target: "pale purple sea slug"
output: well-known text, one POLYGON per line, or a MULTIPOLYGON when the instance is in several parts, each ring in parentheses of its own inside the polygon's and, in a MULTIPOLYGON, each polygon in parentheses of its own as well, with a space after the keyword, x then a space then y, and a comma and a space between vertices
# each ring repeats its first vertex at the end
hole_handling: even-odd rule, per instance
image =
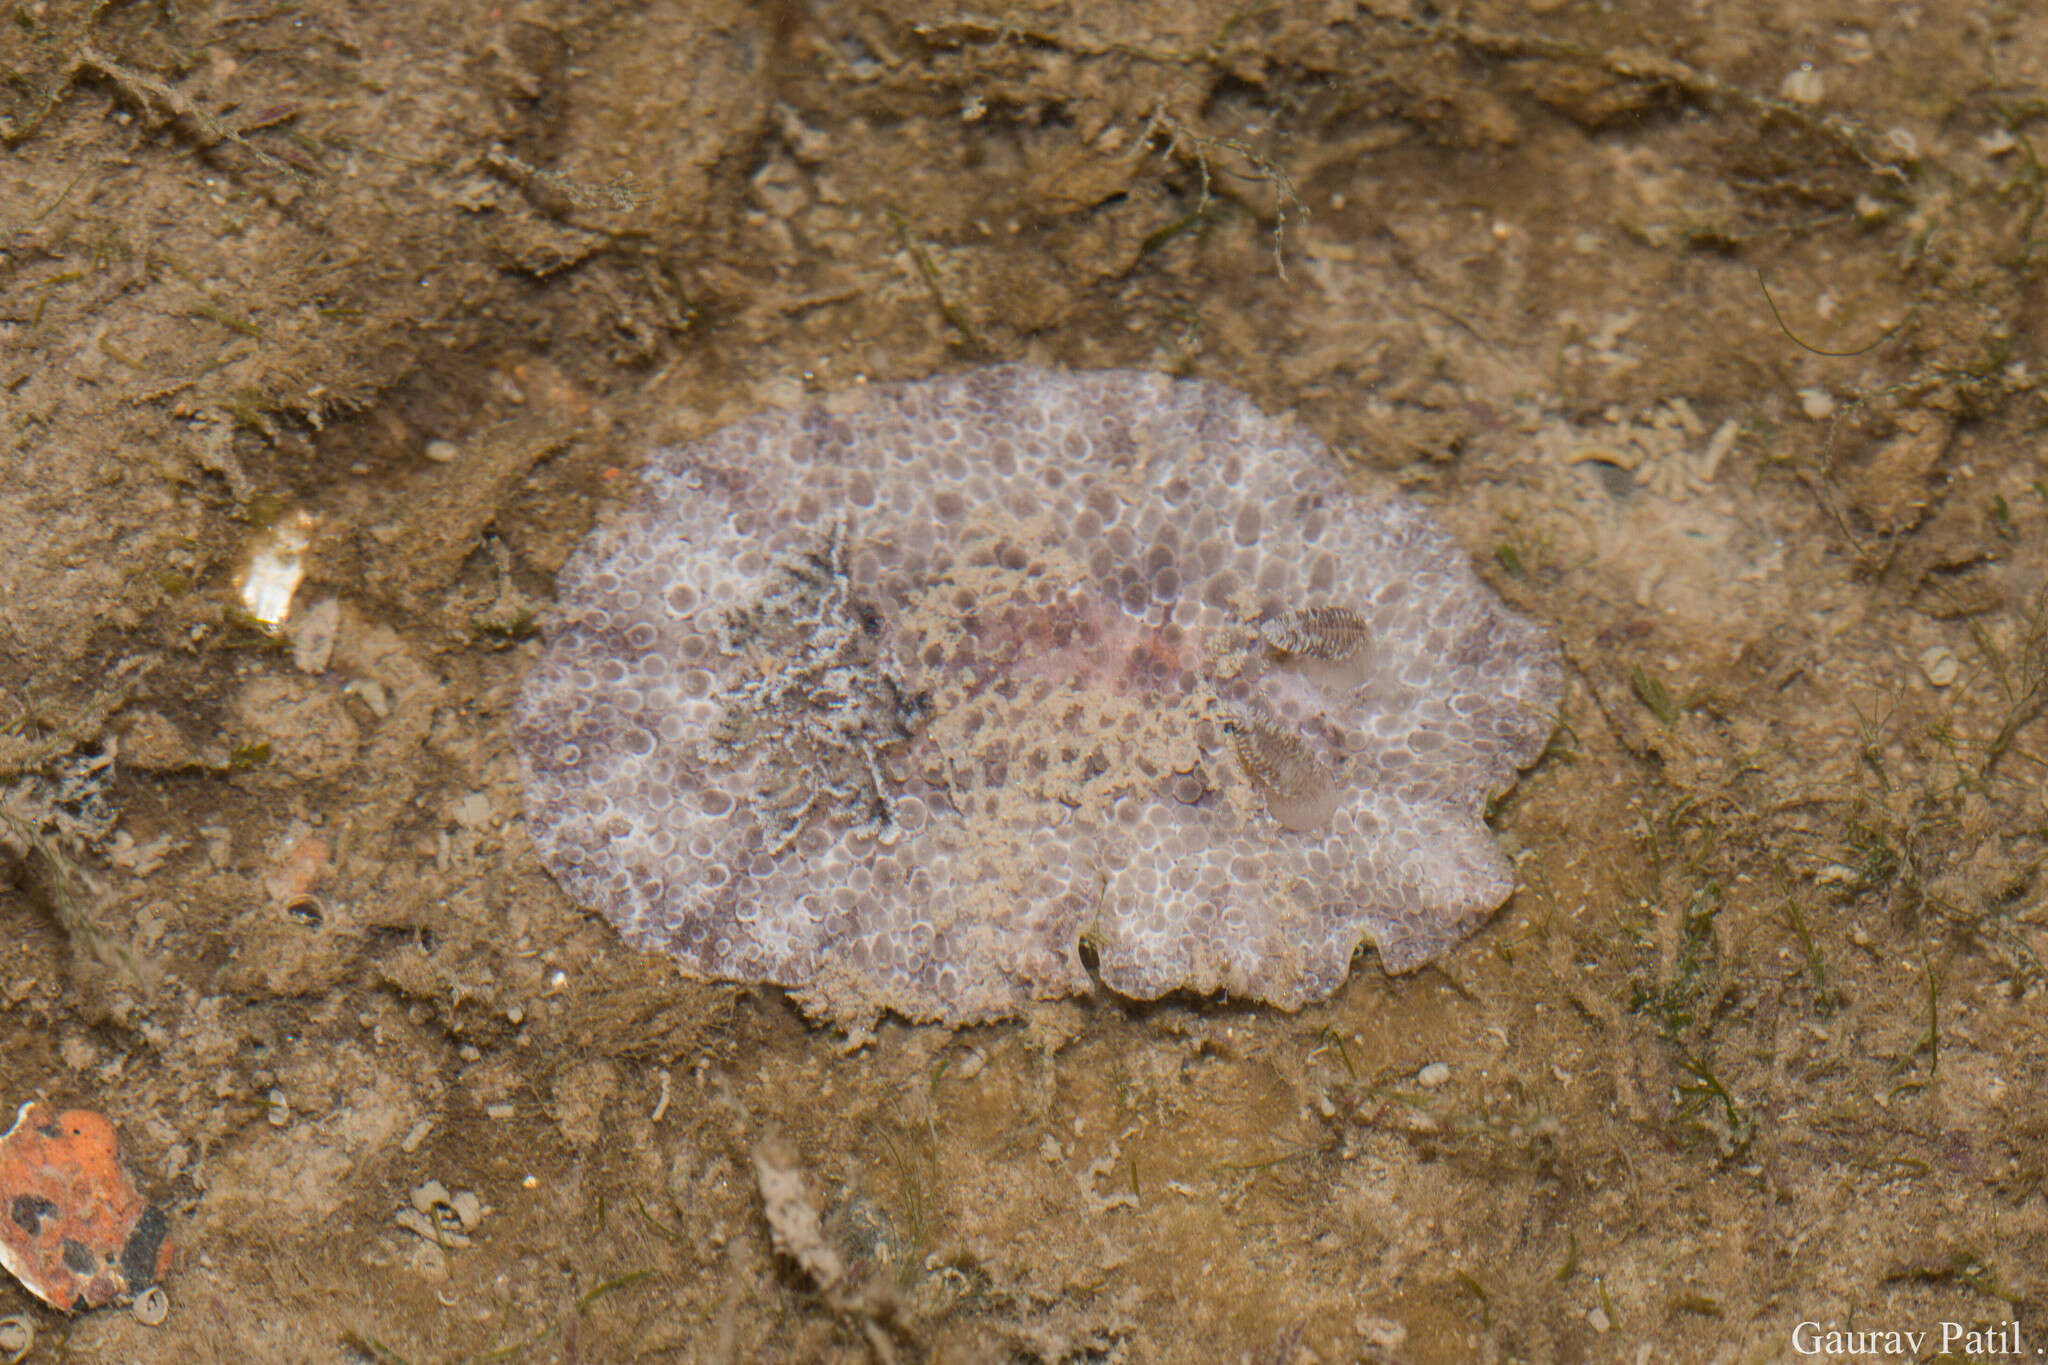
POLYGON ((1545 746, 1562 689, 1558 652, 1543 629, 1502 605, 1418 504, 1392 492, 1354 493, 1321 442, 1218 386, 1133 371, 1079 373, 1010 366, 850 392, 744 421, 651 458, 637 502, 593 531, 562 570, 548 649, 523 685, 516 725, 530 834, 568 894, 698 977, 786 985, 813 1014, 862 1025, 882 1011, 957 1024, 1014 1014, 1031 1000, 1087 992, 1086 942, 1104 984, 1132 998, 1221 990, 1291 1008, 1335 991, 1363 939, 1395 973, 1429 962, 1473 932, 1514 888, 1481 812, 1545 746))

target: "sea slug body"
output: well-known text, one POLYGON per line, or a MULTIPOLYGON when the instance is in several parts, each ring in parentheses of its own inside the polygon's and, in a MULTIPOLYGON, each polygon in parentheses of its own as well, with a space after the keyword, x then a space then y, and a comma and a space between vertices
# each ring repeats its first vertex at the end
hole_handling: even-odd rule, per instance
POLYGON ((515 727, 532 838, 568 894, 699 977, 784 984, 815 1015, 860 1025, 882 1011, 958 1024, 1012 1015, 1032 1000, 1089 991, 1083 941, 1104 984, 1134 998, 1217 989, 1291 1008, 1335 991, 1363 939, 1391 972, 1419 967, 1473 933, 1514 887, 1480 813, 1547 742, 1562 685, 1556 648, 1537 625, 1502 605, 1418 504, 1391 492, 1352 492, 1325 446, 1219 386, 1130 371, 1068 372, 1010 365, 908 384, 867 387, 743 421, 652 457, 637 502, 593 531, 562 570, 548 648, 523 685, 515 727))

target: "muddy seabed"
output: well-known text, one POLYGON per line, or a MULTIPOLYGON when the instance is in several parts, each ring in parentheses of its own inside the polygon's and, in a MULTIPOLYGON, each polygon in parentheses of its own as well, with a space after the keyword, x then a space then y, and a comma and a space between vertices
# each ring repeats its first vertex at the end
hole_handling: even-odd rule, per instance
POLYGON ((104 1109, 182 1242, 163 1326, 114 1310, 68 1320, 0 1288, 38 1330, 32 1361, 1776 1360, 1797 1327, 2048 1332, 2048 1100, 2043 1035, 2048 501, 2040 322, 2048 18, 2031 7, 1831 3, 942 3, 16 3, 0 12, 0 813, 0 1099, 104 1109), (564 899, 523 832, 507 716, 558 566, 655 446, 803 394, 1000 360, 1146 367, 1229 382, 1435 506, 1503 596, 1558 629, 1572 672, 1558 739, 1493 818, 1523 887, 1488 929, 1436 967, 1388 980, 1366 954, 1336 997, 1292 1015, 1215 999, 1080 1000, 960 1033, 886 1023, 865 1047, 806 1023, 779 991, 690 983, 564 899), (236 606, 251 542, 313 520, 291 640, 268 636, 236 606), (824 1240, 799 1261, 771 1247, 755 1156, 784 1198, 815 1203, 824 1240), (399 1223, 428 1180, 452 1202, 399 1223))

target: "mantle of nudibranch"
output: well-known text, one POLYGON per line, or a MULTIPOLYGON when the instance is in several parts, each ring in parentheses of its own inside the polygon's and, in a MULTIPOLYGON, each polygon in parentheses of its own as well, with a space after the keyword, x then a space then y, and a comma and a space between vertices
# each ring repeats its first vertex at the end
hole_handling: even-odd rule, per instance
POLYGON ((523 685, 516 724, 530 832, 571 897, 702 978, 783 984, 814 1014, 857 1026, 888 1010, 918 1021, 978 1022, 1091 988, 1084 943, 1104 984, 1131 997, 1223 990, 1290 1009, 1335 991, 1362 941, 1394 972, 1426 964, 1476 930, 1513 890, 1512 870, 1481 820, 1485 802, 1537 757, 1552 730, 1562 680, 1548 633, 1498 600, 1421 506, 1393 492, 1356 493, 1322 443, 1221 386, 1132 371, 1072 372, 1009 365, 908 384, 872 386, 749 419, 650 458, 637 502, 591 532, 562 571, 548 649, 523 685))

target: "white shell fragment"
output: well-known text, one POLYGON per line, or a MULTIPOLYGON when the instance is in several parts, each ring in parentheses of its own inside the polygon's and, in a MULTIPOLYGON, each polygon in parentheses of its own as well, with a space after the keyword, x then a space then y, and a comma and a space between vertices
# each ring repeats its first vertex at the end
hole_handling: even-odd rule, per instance
POLYGON ((1291 1008, 1335 991, 1363 939, 1391 972, 1422 966, 1474 931, 1514 888, 1480 812, 1545 745, 1562 688, 1558 654, 1543 630, 1503 606, 1418 505, 1394 493, 1353 493, 1321 442, 1214 385, 1137 372, 1068 373, 1016 366, 852 392, 753 418, 651 457, 637 502, 592 532, 561 572, 549 648, 524 684, 515 723, 531 837, 569 895, 699 977, 787 985, 813 1014, 863 1024, 882 1011, 957 1024, 1006 1016, 1032 1001, 1090 991, 1085 940, 1102 983, 1133 998, 1218 989, 1291 1008))
POLYGON ((1798 104, 1810 106, 1819 104, 1825 96, 1826 84, 1824 76, 1809 63, 1804 63, 1786 75, 1781 82, 1779 92, 1783 98, 1798 104))
POLYGON ((1937 687, 1947 687, 1955 681, 1960 671, 1960 661, 1953 651, 1944 646, 1937 645, 1927 649, 1919 657, 1919 665, 1928 682, 1937 687))
POLYGON ((237 595, 244 610, 268 631, 280 627, 289 615, 294 594, 306 571, 304 560, 319 522, 313 514, 300 510, 289 513, 250 539, 244 566, 237 578, 237 595))
POLYGON ((430 1179, 411 1190, 408 1207, 401 1208, 393 1214, 393 1222, 423 1239, 445 1248, 460 1249, 472 1245, 472 1239, 467 1234, 475 1231, 488 1209, 473 1191, 450 1192, 442 1182, 430 1179))

